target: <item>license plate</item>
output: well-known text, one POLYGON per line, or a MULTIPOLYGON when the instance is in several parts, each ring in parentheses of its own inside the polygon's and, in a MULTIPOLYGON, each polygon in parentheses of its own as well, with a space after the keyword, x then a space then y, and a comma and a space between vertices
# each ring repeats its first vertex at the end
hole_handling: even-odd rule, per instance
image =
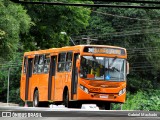
POLYGON ((100 98, 108 98, 108 95, 100 95, 100 98))

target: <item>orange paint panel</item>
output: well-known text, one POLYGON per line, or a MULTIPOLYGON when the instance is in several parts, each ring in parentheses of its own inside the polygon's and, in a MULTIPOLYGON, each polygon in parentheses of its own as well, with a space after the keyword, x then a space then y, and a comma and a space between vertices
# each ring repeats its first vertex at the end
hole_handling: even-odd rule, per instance
POLYGON ((64 84, 66 77, 65 73, 58 73, 56 74, 55 85, 55 101, 62 101, 63 91, 64 88, 64 84))
POLYGON ((38 77, 38 83, 39 83, 37 87, 38 87, 39 95, 39 100, 42 101, 47 101, 48 99, 48 74, 40 74, 42 75, 37 75, 38 77))
POLYGON ((48 86, 42 86, 40 87, 39 87, 38 91, 39 89, 39 101, 48 101, 48 86))
POLYGON ((20 85, 20 97, 24 102, 25 98, 25 81, 26 77, 24 76, 27 76, 22 74, 20 85))

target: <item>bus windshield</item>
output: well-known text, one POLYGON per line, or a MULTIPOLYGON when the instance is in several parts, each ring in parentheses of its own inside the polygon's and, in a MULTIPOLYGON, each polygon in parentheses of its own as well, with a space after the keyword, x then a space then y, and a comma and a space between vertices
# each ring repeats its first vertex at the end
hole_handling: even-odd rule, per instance
POLYGON ((103 57, 87 56, 83 56, 82 55, 81 60, 80 77, 85 79, 94 80, 98 80, 115 81, 124 81, 126 78, 126 60, 124 59, 116 58, 118 57, 112 58, 103 57))

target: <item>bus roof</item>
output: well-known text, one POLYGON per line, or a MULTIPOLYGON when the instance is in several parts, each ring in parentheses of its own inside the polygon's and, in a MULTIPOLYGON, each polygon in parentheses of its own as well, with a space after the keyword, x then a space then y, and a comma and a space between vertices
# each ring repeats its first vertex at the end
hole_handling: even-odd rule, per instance
POLYGON ((101 47, 114 48, 127 50, 125 48, 116 46, 104 45, 77 45, 75 46, 67 46, 59 48, 53 48, 42 50, 33 51, 25 52, 24 55, 29 55, 33 54, 31 55, 36 54, 45 54, 53 52, 57 53, 55 52, 59 53, 58 52, 66 51, 70 51, 79 50, 79 51, 83 49, 85 47, 101 47))

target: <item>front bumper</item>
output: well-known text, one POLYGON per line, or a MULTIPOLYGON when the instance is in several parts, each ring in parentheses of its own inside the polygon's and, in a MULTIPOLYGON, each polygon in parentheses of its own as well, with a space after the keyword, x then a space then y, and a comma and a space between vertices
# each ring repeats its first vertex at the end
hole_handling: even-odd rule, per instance
POLYGON ((87 100, 92 101, 93 99, 93 101, 97 100, 95 101, 101 101, 112 102, 116 102, 114 103, 119 102, 124 103, 126 98, 126 92, 122 93, 124 94, 119 95, 119 93, 93 93, 91 92, 87 93, 81 89, 79 87, 78 90, 77 100, 81 100, 85 101, 83 100, 89 101, 87 100))

